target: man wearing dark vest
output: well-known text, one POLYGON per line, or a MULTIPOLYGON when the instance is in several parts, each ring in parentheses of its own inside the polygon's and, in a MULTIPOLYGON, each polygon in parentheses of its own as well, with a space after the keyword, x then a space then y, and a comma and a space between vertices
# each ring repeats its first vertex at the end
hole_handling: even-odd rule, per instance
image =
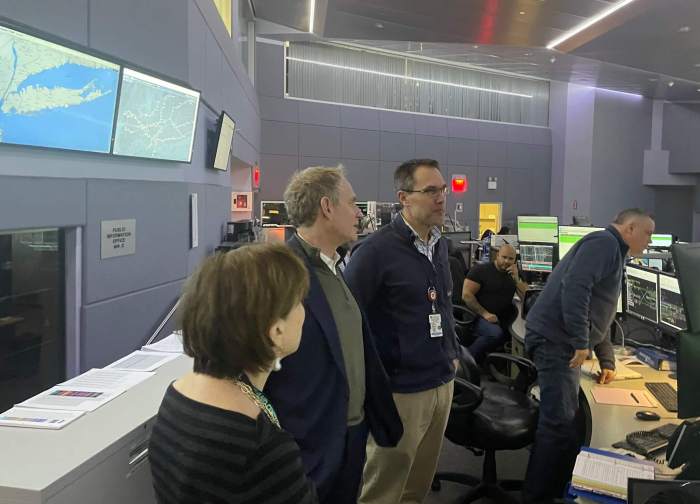
POLYGON ((321 504, 356 504, 365 458, 365 449, 368 432, 384 446, 394 446, 402 436, 401 421, 393 401, 388 381, 361 309, 346 284, 338 265, 340 258, 337 252, 339 246, 357 239, 357 223, 361 213, 356 204, 356 197, 341 168, 312 167, 295 174, 287 187, 284 197, 289 218, 297 226, 297 234, 287 243, 304 261, 309 272, 310 290, 304 302, 306 314, 299 350, 281 363, 281 370, 271 375, 265 389, 278 414, 282 427, 293 434, 299 446, 308 475, 316 484, 321 504))
POLYGON ((346 269, 346 277, 362 309, 366 311, 374 339, 390 379, 395 402, 404 425, 404 435, 397 447, 384 447, 373 435, 368 441, 362 493, 359 503, 376 504, 421 503, 429 491, 440 453, 451 404, 457 358, 457 346, 451 298, 452 282, 448 261, 447 240, 441 236, 438 227, 443 221, 447 188, 437 162, 429 159, 416 159, 404 163, 395 170, 394 185, 403 210, 390 224, 372 234, 355 248, 346 269))

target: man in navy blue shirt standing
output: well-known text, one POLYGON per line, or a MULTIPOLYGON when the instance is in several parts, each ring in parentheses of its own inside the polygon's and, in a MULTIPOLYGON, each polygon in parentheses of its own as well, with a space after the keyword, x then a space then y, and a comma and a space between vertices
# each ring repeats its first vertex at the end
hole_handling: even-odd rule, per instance
POLYGON ((580 446, 575 426, 580 376, 580 366, 593 348, 602 368, 597 380, 604 385, 615 378, 615 363, 609 333, 621 288, 625 257, 638 255, 649 245, 655 224, 649 214, 637 208, 621 211, 605 230, 588 234, 577 243, 553 271, 536 303, 530 311, 527 318, 525 342, 526 350, 536 364, 540 391, 540 410, 536 438, 530 457, 522 499, 527 503, 546 503, 562 497, 571 475, 580 446))
POLYGON ((382 361, 390 379, 394 399, 404 426, 404 434, 397 447, 380 447, 372 436, 367 443, 367 460, 363 475, 363 487, 359 503, 367 504, 421 503, 428 493, 439 457, 452 399, 457 353, 457 347, 451 301, 452 283, 448 260, 446 239, 441 237, 438 227, 443 221, 447 188, 437 161, 428 159, 406 161, 395 171, 394 184, 403 211, 391 223, 371 235, 355 249, 346 269, 346 278, 361 307, 366 311, 370 327, 382 361))

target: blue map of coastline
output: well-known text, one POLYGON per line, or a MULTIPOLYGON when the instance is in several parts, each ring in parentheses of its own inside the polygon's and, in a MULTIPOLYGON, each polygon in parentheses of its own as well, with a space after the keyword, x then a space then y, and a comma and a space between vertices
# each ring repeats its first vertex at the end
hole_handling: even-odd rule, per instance
MULTIPOLYGON (((95 68, 69 63, 34 74, 25 79, 18 88, 18 92, 30 87, 81 89, 89 85, 83 96, 96 91, 101 92, 103 96, 81 104, 42 110, 36 112, 18 113, 14 110, 10 110, 6 113, 1 110, 5 96, 0 96, 0 122, 1 142, 8 143, 97 152, 109 152, 110 148, 119 74, 116 70, 105 68, 95 68)), ((15 60, 15 65, 22 63, 15 60)))

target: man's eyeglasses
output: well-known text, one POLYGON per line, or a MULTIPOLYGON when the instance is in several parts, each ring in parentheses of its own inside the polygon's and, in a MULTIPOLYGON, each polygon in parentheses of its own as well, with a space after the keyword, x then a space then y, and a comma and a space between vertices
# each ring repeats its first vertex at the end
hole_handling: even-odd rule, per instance
POLYGON ((410 193, 421 193, 434 198, 438 197, 438 195, 444 195, 448 194, 449 190, 448 185, 443 185, 445 186, 439 187, 430 186, 420 190, 416 190, 402 189, 403 192, 410 193))

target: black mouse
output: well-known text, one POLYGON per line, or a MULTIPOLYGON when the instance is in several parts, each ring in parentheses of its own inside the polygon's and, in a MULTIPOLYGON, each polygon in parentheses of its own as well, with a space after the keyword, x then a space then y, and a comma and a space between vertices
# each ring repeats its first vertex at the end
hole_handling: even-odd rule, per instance
POLYGON ((660 420, 660 416, 656 413, 652 411, 641 410, 636 412, 636 417, 641 420, 646 421, 655 421, 660 420))

